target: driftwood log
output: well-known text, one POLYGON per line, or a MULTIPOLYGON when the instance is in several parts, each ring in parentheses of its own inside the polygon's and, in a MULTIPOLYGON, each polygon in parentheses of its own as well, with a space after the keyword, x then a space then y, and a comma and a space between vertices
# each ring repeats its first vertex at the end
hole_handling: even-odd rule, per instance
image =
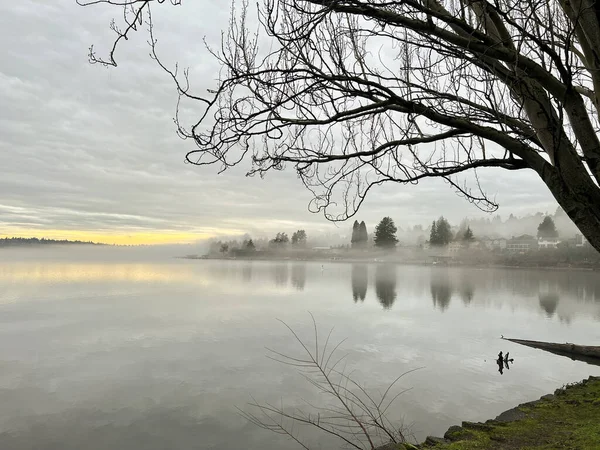
POLYGON ((501 337, 503 339, 515 343, 538 349, 544 350, 562 356, 567 356, 574 360, 584 361, 590 364, 600 365, 600 346, 591 346, 579 345, 571 343, 556 343, 508 338, 501 337))

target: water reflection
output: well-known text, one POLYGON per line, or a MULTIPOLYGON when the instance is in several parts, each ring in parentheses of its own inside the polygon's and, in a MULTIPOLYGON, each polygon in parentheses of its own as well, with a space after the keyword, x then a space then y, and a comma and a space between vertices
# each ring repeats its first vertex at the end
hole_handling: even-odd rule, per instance
POLYGON ((466 306, 470 305, 473 300, 474 296, 475 289, 472 283, 468 280, 462 280, 462 282, 459 290, 459 294, 462 300, 464 305, 466 306))
POLYGON ((548 318, 551 318, 554 314, 557 308, 559 301, 559 296, 555 292, 547 293, 538 293, 540 307, 544 310, 548 318))
POLYGON ((272 273, 275 284, 278 287, 283 287, 287 285, 289 274, 288 267, 288 263, 274 263, 272 267, 272 273))
POLYGON ((292 265, 291 278, 291 282, 294 287, 299 291, 303 291, 306 283, 306 263, 297 263, 292 265))
POLYGON ((252 262, 249 262, 249 263, 243 266, 242 269, 242 278, 244 282, 248 283, 252 281, 252 268, 253 270, 252 262))
POLYGON ((313 283, 316 290, 338 289, 347 292, 348 277, 350 278, 353 302, 366 301, 369 281, 373 282, 377 300, 386 308, 391 308, 397 296, 396 275, 407 281, 402 286, 403 294, 411 298, 421 297, 424 291, 430 295, 432 305, 439 312, 464 306, 486 308, 499 302, 520 309, 534 310, 546 317, 568 324, 578 315, 600 320, 600 278, 594 272, 562 270, 552 271, 520 268, 516 269, 392 266, 357 263, 334 270, 320 270, 322 263, 293 261, 265 262, 239 261, 188 261, 176 260, 171 263, 156 264, 118 261, 107 263, 84 261, 76 263, 63 261, 54 262, 32 261, 0 262, 0 281, 4 286, 23 283, 31 287, 40 284, 59 284, 76 283, 89 285, 101 283, 149 283, 164 285, 175 283, 181 286, 191 284, 204 286, 218 284, 237 289, 258 289, 275 292, 288 288, 304 291, 307 282, 313 283), (453 295, 456 303, 451 304, 453 295))
POLYGON ((15 263, 0 263, 0 281, 17 282, 82 282, 126 281, 130 282, 161 282, 184 281, 191 277, 193 272, 189 266, 183 266, 136 263, 113 263, 109 264, 84 262, 78 263, 72 263, 54 262, 50 263, 36 262, 30 263, 19 262, 15 263))
POLYGON ((352 269, 351 276, 352 290, 354 302, 364 301, 366 296, 368 284, 368 269, 366 264, 353 264, 352 269))
POLYGON ((382 264, 377 264, 375 271, 375 287, 376 295, 379 301, 384 308, 387 309, 391 308, 396 298, 396 286, 397 280, 396 267, 394 266, 382 264))
POLYGON ((434 307, 439 309, 443 312, 448 308, 451 301, 453 290, 450 278, 446 271, 432 271, 430 286, 431 295, 434 307))
MULTIPOLYGON (((368 382, 373 391, 384 390, 398 374, 415 367, 427 367, 402 383, 413 388, 390 414, 416 424, 415 428, 443 434, 451 424, 469 417, 489 417, 564 384, 597 373, 599 369, 539 351, 499 345, 499 334, 586 343, 598 338, 600 311, 597 274, 494 269, 330 264, 322 271, 320 262, 217 261, 181 260, 157 264, 62 264, 31 262, 29 268, 6 260, 0 263, 0 364, 1 374, 0 449, 21 450, 47 447, 52 441, 63 450, 157 450, 287 449, 288 440, 280 443, 234 416, 235 406, 244 406, 251 395, 261 401, 279 401, 293 408, 298 397, 320 405, 321 394, 303 389, 293 368, 282 368, 265 357, 265 345, 295 356, 298 347, 286 329, 275 321, 279 316, 310 340, 313 332, 305 311, 315 313, 320 328, 336 327, 332 339, 351 338, 340 351, 350 353, 350 370, 357 369, 357 380, 368 382), (498 350, 510 351, 519 366, 504 362, 495 366, 498 350), (360 309, 349 301, 348 280, 355 300, 366 302, 360 309), (400 309, 402 314, 390 314, 379 305, 400 309), (571 328, 558 321, 572 318, 571 328), (506 375, 498 385, 497 370, 506 375), (439 314, 446 308, 453 308, 452 314, 439 314)), ((337 448, 317 443, 311 448, 337 448)))

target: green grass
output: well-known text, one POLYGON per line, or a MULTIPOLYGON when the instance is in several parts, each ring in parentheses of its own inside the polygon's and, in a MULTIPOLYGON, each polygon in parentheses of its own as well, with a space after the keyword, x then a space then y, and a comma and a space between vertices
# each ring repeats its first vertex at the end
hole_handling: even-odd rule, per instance
POLYGON ((439 450, 456 450, 489 449, 499 450, 526 449, 546 450, 567 449, 600 450, 600 378, 591 378, 558 390, 554 397, 522 405, 517 409, 525 414, 523 419, 507 423, 488 421, 484 424, 463 423, 463 427, 452 432, 447 433, 445 437, 453 441, 428 447, 423 444, 418 448, 427 448, 439 450))

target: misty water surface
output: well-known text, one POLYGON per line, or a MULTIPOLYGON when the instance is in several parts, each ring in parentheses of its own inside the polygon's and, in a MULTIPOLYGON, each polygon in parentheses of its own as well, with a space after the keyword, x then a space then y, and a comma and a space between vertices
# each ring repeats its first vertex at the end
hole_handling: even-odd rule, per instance
MULTIPOLYGON (((304 399, 319 404, 323 401, 293 368, 282 366, 266 357, 268 347, 297 356, 301 353, 291 334, 277 319, 284 321, 312 342, 312 325, 308 311, 314 314, 323 333, 333 327, 335 341, 347 338, 340 350, 355 378, 373 392, 384 387, 405 370, 421 369, 402 378, 398 389, 413 388, 399 397, 389 416, 410 426, 417 440, 465 420, 486 420, 521 402, 535 399, 566 383, 600 373, 599 368, 499 340, 500 336, 595 344, 600 341, 600 277, 593 273, 524 270, 472 269, 333 263, 208 261, 159 258, 116 259, 108 252, 53 255, 46 252, 14 252, 0 261, 0 449, 104 450, 277 449, 298 448, 284 439, 247 423, 236 411, 254 398, 298 407, 304 399), (509 351, 516 362, 501 376, 493 360, 500 350, 509 351)), ((319 438, 304 430, 309 442, 319 438)))

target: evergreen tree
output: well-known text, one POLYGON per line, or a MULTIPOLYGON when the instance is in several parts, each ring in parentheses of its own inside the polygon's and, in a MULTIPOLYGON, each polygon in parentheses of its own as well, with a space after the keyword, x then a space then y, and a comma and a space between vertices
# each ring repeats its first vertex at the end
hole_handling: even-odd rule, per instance
POLYGON ((430 236, 430 245, 439 245, 439 239, 437 231, 436 221, 434 220, 431 227, 430 236))
POLYGON ((452 233, 450 225, 444 217, 440 217, 437 222, 435 220, 432 225, 432 229, 430 239, 430 244, 434 246, 444 246, 448 244, 452 239, 452 233))
POLYGON ((451 227, 448 221, 442 216, 437 222, 436 226, 439 243, 438 245, 442 246, 446 246, 451 242, 452 238, 452 234, 451 227))
POLYGON ((376 227, 374 236, 375 246, 382 248, 395 248, 395 246, 398 241, 396 238, 397 229, 393 221, 390 217, 384 217, 376 227))
POLYGON ((466 242, 470 242, 474 241, 474 236, 472 231, 470 227, 467 227, 466 231, 463 233, 462 240, 466 242))
POLYGON ((363 247, 367 245, 368 239, 368 234, 365 222, 363 221, 362 221, 359 226, 358 231, 358 239, 360 243, 363 247))
POLYGON ((460 224, 458 230, 456 234, 455 240, 463 240, 463 239, 468 227, 469 227, 467 219, 463 219, 460 224))
POLYGON ((355 220, 353 226, 351 241, 352 248, 353 247, 355 247, 357 242, 359 241, 359 224, 357 220, 355 220))
POLYGON ((254 251, 256 249, 252 239, 250 239, 246 242, 245 247, 245 249, 250 251, 254 251))
POLYGON ((550 216, 546 216, 543 220, 539 225, 537 234, 538 238, 558 238, 558 233, 556 229, 555 224, 553 220, 550 216))

